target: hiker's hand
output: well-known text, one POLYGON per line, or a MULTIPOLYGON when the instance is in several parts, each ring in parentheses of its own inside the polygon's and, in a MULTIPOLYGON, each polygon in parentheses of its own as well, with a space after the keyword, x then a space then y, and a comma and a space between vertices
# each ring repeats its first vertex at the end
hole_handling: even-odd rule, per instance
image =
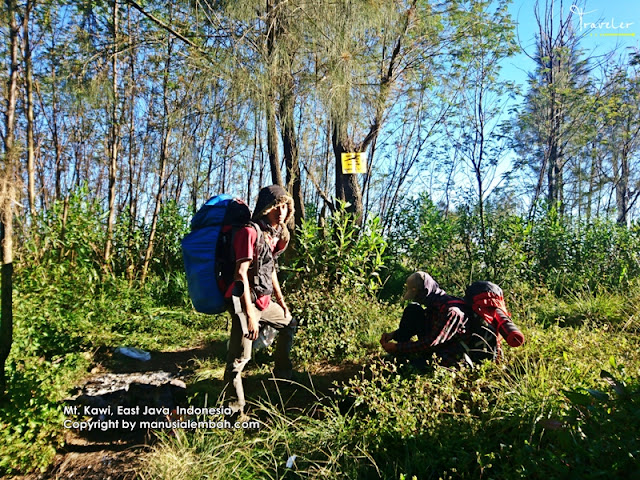
POLYGON ((384 350, 388 353, 392 354, 396 353, 397 349, 397 343, 389 341, 388 338, 388 334, 383 334, 380 340, 381 345, 384 350))
POLYGON ((290 322, 292 318, 292 315, 289 309, 286 305, 287 304, 283 304, 282 307, 284 311, 285 320, 289 321, 290 322))
POLYGON ((247 314, 247 327, 248 333, 247 338, 253 341, 258 338, 259 332, 259 312, 254 308, 250 308, 247 314))
POLYGON ((448 322, 447 322, 450 327, 450 334, 453 334, 457 332, 461 333, 465 333, 465 317, 463 312, 457 307, 451 307, 447 316, 448 322))

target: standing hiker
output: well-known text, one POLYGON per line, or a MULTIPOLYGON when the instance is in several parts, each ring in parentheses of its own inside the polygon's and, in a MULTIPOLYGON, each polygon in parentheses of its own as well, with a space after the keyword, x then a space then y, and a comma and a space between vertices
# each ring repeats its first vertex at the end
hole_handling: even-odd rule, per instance
POLYGON ((385 351, 394 355, 412 357, 413 363, 419 366, 435 354, 443 365, 450 366, 455 364, 467 355, 472 361, 479 361, 483 359, 495 359, 497 355, 497 343, 495 330, 488 326, 477 323, 464 300, 447 294, 430 275, 424 272, 416 272, 407 278, 403 299, 412 302, 405 308, 398 329, 392 332, 383 333, 380 342, 385 351), (415 335, 418 340, 411 340, 415 335))
POLYGON ((233 295, 239 298, 240 313, 229 304, 232 322, 224 380, 226 385, 232 385, 236 398, 230 405, 233 411, 243 415, 245 400, 241 375, 244 368, 251 357, 252 343, 258 337, 261 327, 268 325, 279 331, 274 355, 275 359, 274 374, 275 378, 290 379, 292 375, 292 364, 290 358, 290 352, 297 323, 292 317, 281 290, 276 267, 278 257, 287 248, 290 237, 286 224, 294 213, 293 200, 281 186, 273 185, 260 190, 252 218, 253 224, 242 227, 234 233, 232 241, 232 250, 235 257, 235 270, 233 282, 228 288, 225 297, 230 300, 233 295))

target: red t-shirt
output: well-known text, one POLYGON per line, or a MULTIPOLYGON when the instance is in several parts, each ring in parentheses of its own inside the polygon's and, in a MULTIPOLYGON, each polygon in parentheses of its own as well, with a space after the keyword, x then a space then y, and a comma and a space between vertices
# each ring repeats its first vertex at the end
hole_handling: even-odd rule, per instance
MULTIPOLYGON (((254 261, 256 256, 255 247, 258 235, 255 228, 247 226, 239 229, 236 233, 233 240, 233 246, 237 263, 243 261, 249 260, 254 261)), ((273 254, 281 251, 285 249, 287 245, 282 239, 272 238, 270 234, 263 231, 265 241, 269 246, 273 254)), ((255 304, 259 310, 264 310, 270 305, 271 295, 265 295, 257 297, 255 304)), ((228 287, 225 297, 230 299, 233 284, 228 287)))

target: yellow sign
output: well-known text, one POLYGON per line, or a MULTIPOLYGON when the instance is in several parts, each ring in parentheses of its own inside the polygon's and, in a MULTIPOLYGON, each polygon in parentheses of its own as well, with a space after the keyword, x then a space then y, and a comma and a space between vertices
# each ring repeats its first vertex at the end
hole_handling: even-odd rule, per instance
POLYGON ((362 152, 356 152, 352 153, 342 153, 341 157, 342 167, 342 173, 347 174, 366 173, 366 163, 365 154, 362 152))

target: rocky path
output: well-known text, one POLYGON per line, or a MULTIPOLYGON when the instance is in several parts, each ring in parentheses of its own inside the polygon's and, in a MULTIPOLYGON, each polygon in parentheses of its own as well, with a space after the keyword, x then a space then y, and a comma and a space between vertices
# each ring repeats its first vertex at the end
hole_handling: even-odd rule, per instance
MULTIPOLYGON (((215 342, 192 349, 173 352, 151 352, 150 361, 140 361, 109 352, 99 355, 100 363, 94 367, 85 381, 67 401, 65 414, 68 424, 64 448, 57 456, 53 466, 47 472, 12 478, 17 480, 56 479, 129 480, 139 478, 144 468, 143 459, 145 451, 152 447, 157 438, 154 431, 140 426, 142 421, 165 421, 178 406, 185 407, 192 396, 202 389, 214 399, 222 389, 222 378, 214 378, 199 382, 194 380, 194 362, 204 359, 218 359, 221 365, 227 347, 221 342, 215 342)), ((330 395, 333 382, 345 380, 356 373, 360 366, 351 364, 342 366, 316 365, 311 374, 301 375, 299 389, 294 385, 284 385, 287 408, 300 409, 312 403, 315 395, 330 395)), ((272 394, 276 389, 273 380, 261 370, 251 366, 245 374, 245 389, 249 399, 272 394)), ((278 396, 284 390, 278 387, 278 396)))

